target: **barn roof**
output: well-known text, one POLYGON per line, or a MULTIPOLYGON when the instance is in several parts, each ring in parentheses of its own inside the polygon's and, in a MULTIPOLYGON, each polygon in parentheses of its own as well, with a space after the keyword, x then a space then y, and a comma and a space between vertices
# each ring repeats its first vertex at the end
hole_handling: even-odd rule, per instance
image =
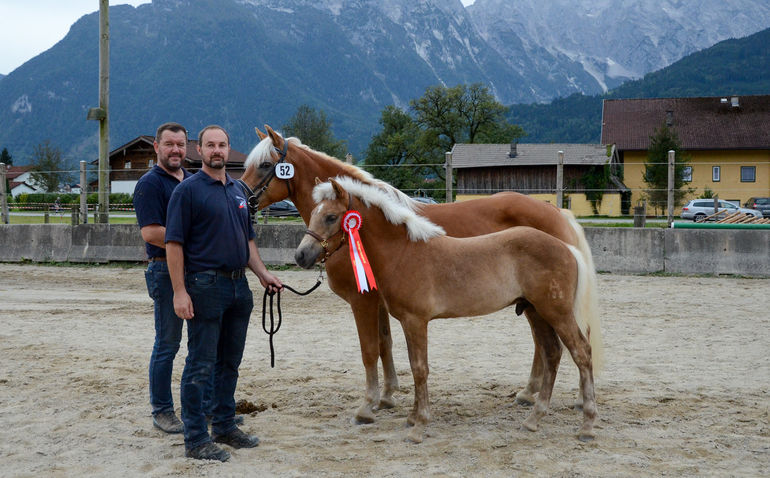
POLYGON ((770 149, 770 95, 715 97, 638 99, 607 99, 603 101, 603 111, 601 141, 605 144, 615 144, 619 150, 648 150, 651 137, 656 129, 668 123, 678 136, 682 149, 688 150, 721 149, 770 149))
POLYGON ((558 161, 558 151, 564 151, 564 165, 583 165, 588 166, 605 164, 610 161, 606 146, 598 144, 576 144, 564 143, 542 144, 529 143, 515 144, 479 144, 457 143, 452 147, 452 165, 454 169, 482 167, 515 166, 531 166, 556 165, 558 161), (515 157, 511 154, 515 148, 515 157))

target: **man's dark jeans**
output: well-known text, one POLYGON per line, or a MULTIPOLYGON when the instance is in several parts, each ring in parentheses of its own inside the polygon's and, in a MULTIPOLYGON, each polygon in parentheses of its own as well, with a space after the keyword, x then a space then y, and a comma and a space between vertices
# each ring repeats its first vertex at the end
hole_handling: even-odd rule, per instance
POLYGON ((245 277, 234 279, 220 275, 212 271, 185 274, 186 288, 193 304, 194 317, 188 321, 188 354, 183 372, 181 390, 182 418, 185 428, 184 435, 186 448, 191 449, 210 441, 203 402, 205 392, 213 371, 216 378, 213 391, 212 434, 223 435, 235 430, 235 402, 234 395, 237 384, 238 370, 242 358, 253 301, 252 293, 245 277))
POLYGON ((183 320, 176 316, 173 305, 173 292, 166 262, 150 262, 145 274, 149 296, 154 300, 155 339, 149 365, 149 384, 150 400, 153 415, 165 412, 174 412, 174 407, 171 388, 171 381, 174 359, 179 348, 182 334, 183 320))

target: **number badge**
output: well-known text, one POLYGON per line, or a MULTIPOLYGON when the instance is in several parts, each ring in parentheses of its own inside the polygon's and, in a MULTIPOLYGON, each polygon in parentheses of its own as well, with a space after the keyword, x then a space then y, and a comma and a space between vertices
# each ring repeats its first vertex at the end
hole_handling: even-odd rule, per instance
POLYGON ((282 179, 291 179, 294 175, 294 168, 293 164, 287 163, 281 163, 276 165, 276 177, 282 179))

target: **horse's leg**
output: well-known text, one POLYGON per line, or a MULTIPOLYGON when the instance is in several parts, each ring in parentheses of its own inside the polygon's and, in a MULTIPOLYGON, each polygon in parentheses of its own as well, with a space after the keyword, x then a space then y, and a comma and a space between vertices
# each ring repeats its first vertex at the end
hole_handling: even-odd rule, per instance
POLYGON ((547 413, 555 380, 561 357, 562 349, 554 329, 533 310, 529 317, 536 343, 539 343, 539 359, 541 363, 542 377, 542 383, 532 411, 527 419, 523 422, 523 427, 531 431, 537 431, 539 420, 547 413))
POLYGON ((370 292, 369 293, 356 295, 350 301, 356 324, 366 378, 366 388, 364 402, 355 413, 354 421, 358 424, 374 422, 375 417, 374 413, 379 403, 379 389, 377 365, 380 349, 378 337, 379 333, 378 320, 378 308, 379 298, 376 293, 370 292))
POLYGON ((429 370, 428 363, 427 322, 414 317, 402 318, 401 323, 405 335, 410 363, 413 375, 415 391, 415 399, 413 408, 408 417, 407 423, 413 426, 408 435, 408 439, 414 443, 419 443, 423 441, 425 428, 430 418, 430 413, 427 382, 429 370))
POLYGON ((528 307, 525 311, 525 315, 530 324, 534 345, 534 355, 529 380, 525 388, 517 393, 515 399, 516 403, 526 406, 532 406, 535 402, 535 396, 540 390, 543 378, 543 361, 540 356, 541 352, 537 337, 530 316, 532 308, 528 307))
POLYGON ((579 370, 580 376, 580 388, 583 400, 583 407, 584 419, 583 424, 578 434, 578 438, 582 441, 589 441, 595 438, 593 427, 597 414, 592 367, 591 348, 588 340, 584 337, 575 321, 574 316, 570 313, 565 320, 554 322, 552 325, 564 345, 569 351, 579 370))
POLYGON ((379 405, 380 409, 392 408, 396 405, 393 396, 394 392, 398 390, 399 385, 394 363, 392 351, 392 339, 390 327, 390 316, 384 303, 380 302, 378 306, 379 342, 379 351, 383 369, 383 390, 379 405))

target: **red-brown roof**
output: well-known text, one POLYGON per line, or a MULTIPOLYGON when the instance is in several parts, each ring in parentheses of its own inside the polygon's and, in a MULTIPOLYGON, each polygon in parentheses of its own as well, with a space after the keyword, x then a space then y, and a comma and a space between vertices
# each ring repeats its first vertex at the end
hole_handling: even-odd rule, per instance
POLYGON ((616 144, 618 150, 647 150, 654 130, 669 122, 671 127, 677 134, 682 148, 686 150, 723 149, 770 149, 770 95, 683 98, 633 99, 603 100, 601 144, 616 144))
POLYGON ((31 164, 26 166, 7 166, 7 172, 6 176, 9 181, 11 181, 24 173, 29 172, 32 168, 31 164))

